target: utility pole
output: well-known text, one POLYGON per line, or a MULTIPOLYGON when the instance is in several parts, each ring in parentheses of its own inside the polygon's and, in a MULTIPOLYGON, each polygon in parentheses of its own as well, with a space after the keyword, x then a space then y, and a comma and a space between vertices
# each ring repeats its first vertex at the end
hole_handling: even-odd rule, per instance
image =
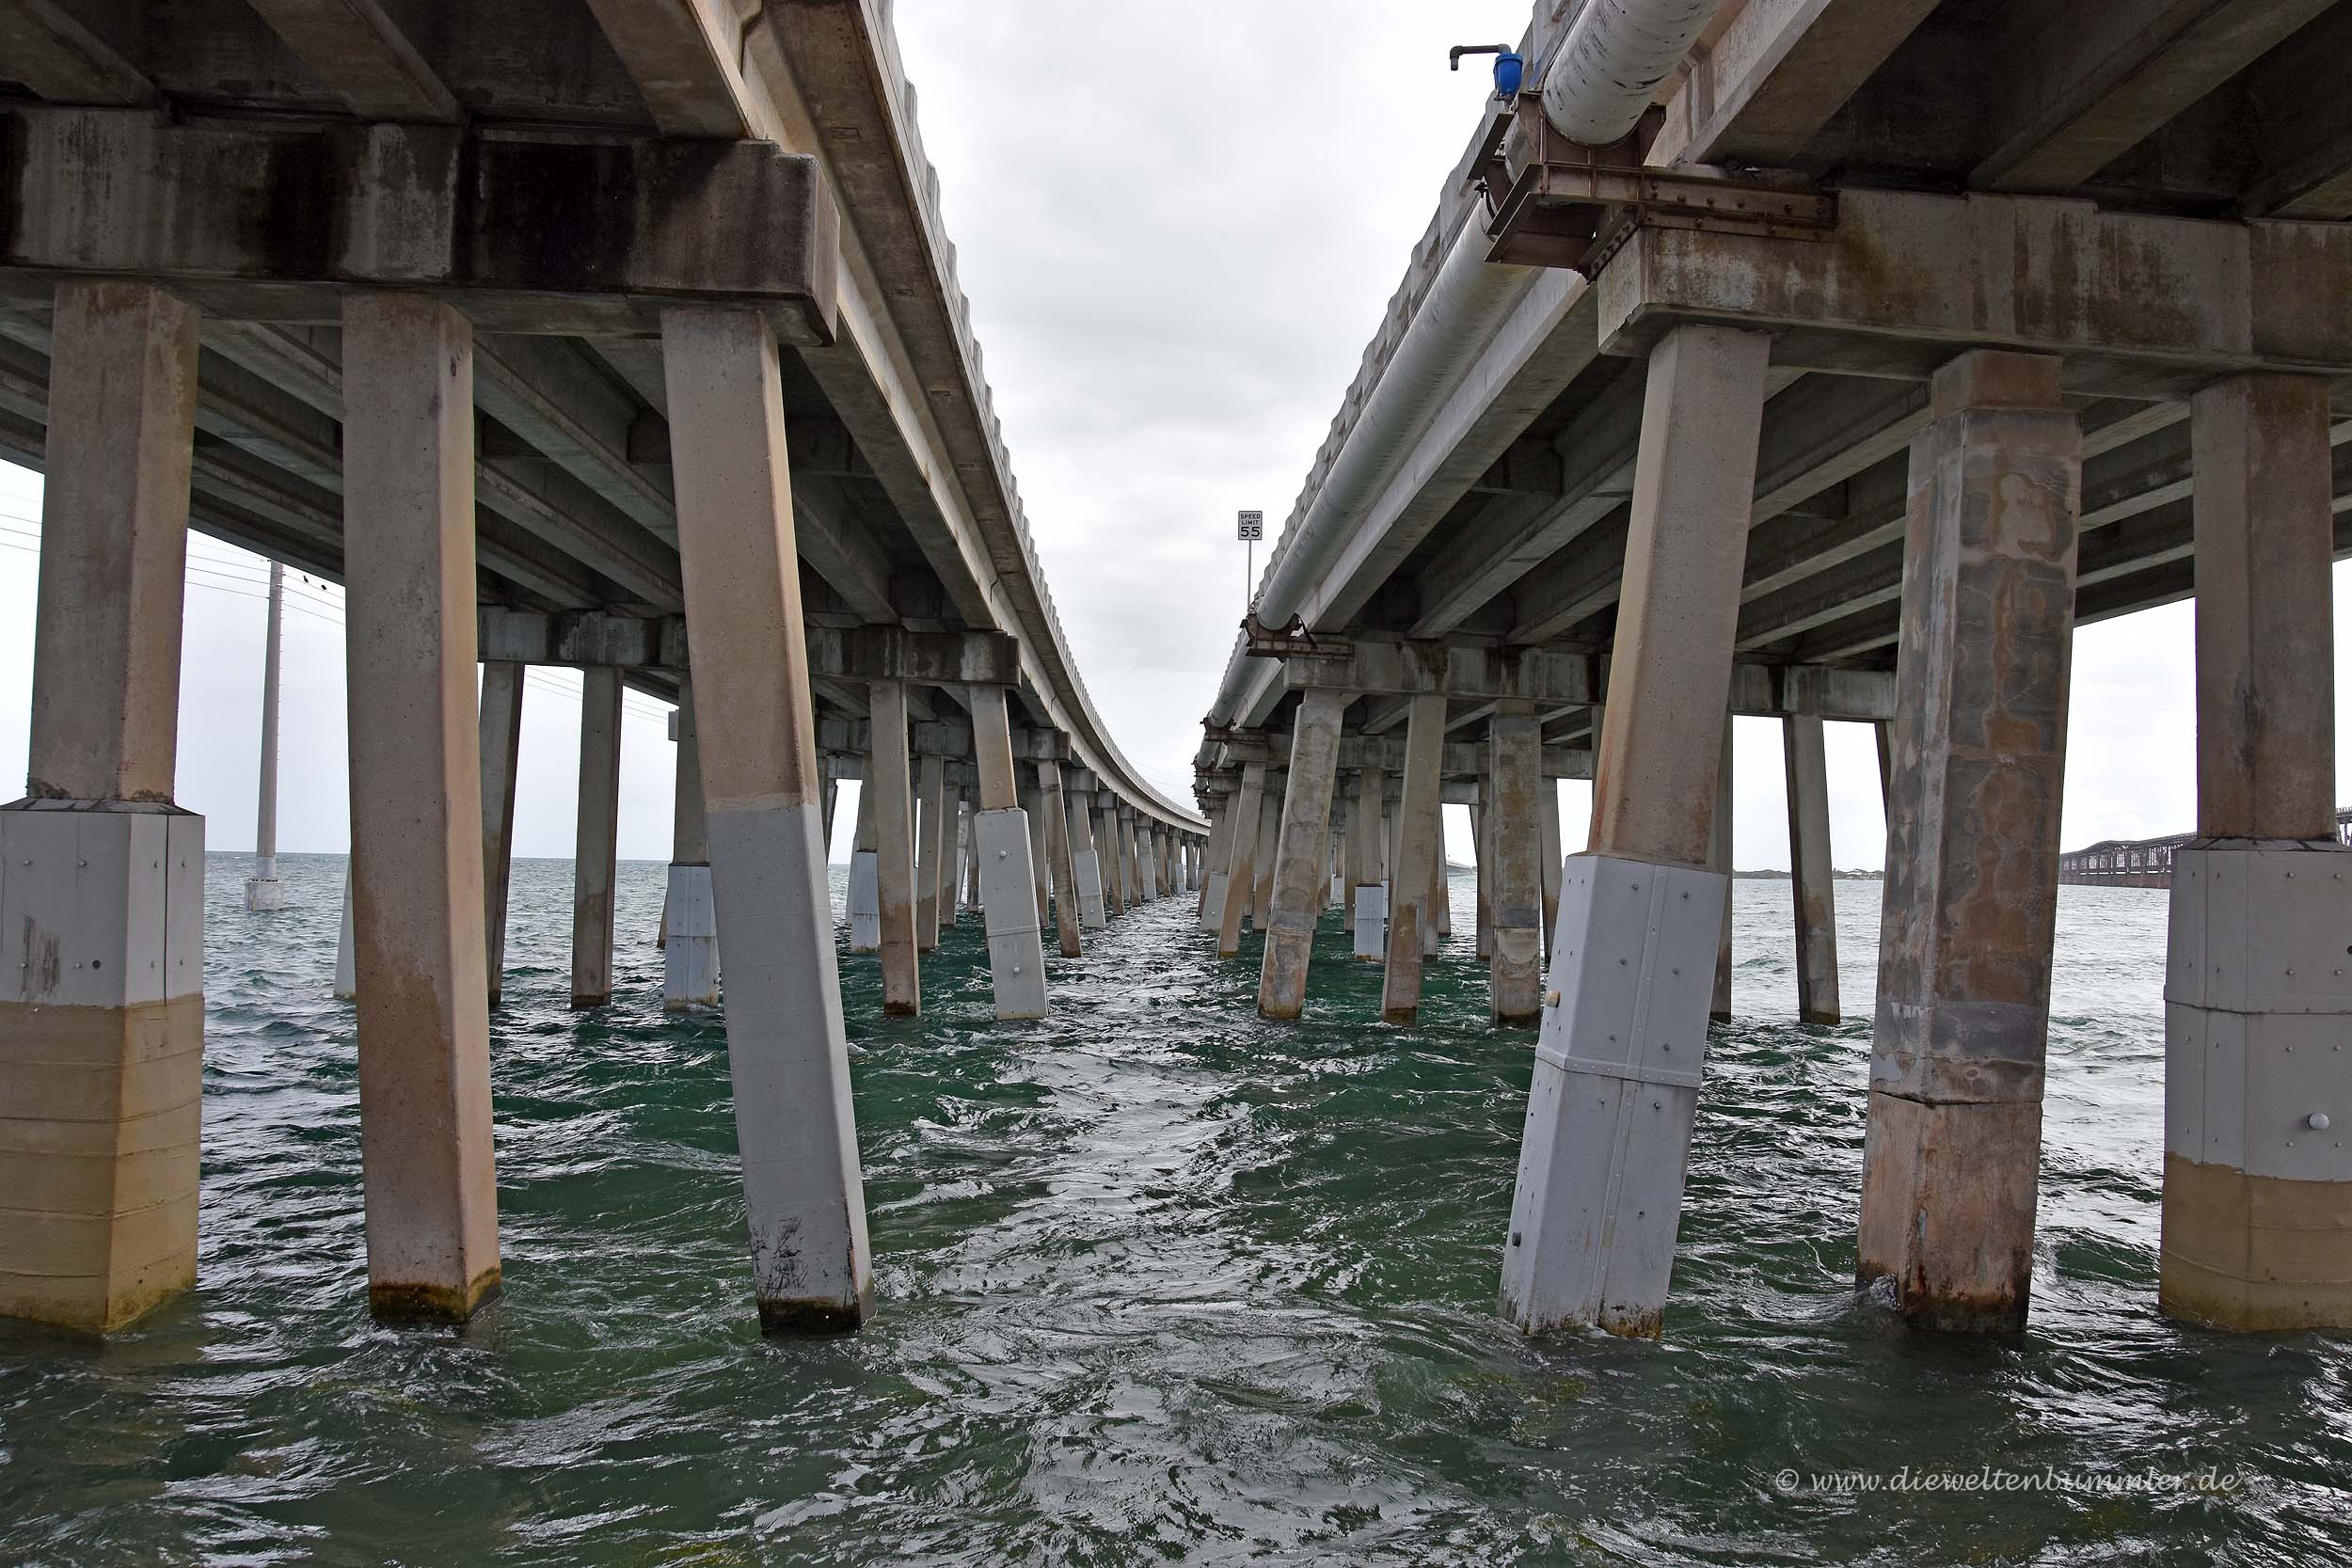
POLYGON ((283 908, 283 892, 275 864, 277 808, 278 743, 283 595, 283 564, 272 561, 268 590, 263 697, 254 875, 246 881, 246 894, 248 911, 275 911, 283 908))

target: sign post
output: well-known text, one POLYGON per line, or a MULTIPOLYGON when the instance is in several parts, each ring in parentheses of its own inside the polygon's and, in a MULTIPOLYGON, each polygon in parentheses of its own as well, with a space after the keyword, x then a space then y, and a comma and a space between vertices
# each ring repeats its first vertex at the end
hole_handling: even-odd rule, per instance
POLYGON ((1254 604, 1254 544, 1263 537, 1263 512, 1260 510, 1240 510, 1237 515, 1237 539, 1246 543, 1245 609, 1254 604))

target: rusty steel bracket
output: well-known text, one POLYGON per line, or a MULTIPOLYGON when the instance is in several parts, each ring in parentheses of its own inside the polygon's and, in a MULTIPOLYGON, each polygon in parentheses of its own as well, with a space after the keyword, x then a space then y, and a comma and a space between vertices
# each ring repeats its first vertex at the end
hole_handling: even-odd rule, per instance
POLYGON ((1606 148, 1586 148, 1559 135, 1544 118, 1535 95, 1525 94, 1498 115, 1483 143, 1489 199, 1489 261, 1576 269, 1590 279, 1642 227, 1692 230, 1824 241, 1836 227, 1836 194, 1801 176, 1782 174, 1735 176, 1706 167, 1655 168, 1643 165, 1644 150, 1656 133, 1655 110, 1630 137, 1606 148))
POLYGON ((1269 626, 1260 619, 1253 606, 1241 622, 1246 637, 1246 653, 1248 657, 1285 659, 1299 654, 1315 653, 1346 654, 1350 649, 1350 643, 1329 639, 1318 640, 1307 631, 1302 618, 1294 616, 1290 622, 1279 628, 1269 626))

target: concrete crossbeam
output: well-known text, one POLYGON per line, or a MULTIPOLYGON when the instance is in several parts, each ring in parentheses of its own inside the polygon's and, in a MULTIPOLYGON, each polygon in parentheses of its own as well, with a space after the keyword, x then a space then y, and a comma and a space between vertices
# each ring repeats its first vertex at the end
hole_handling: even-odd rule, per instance
POLYGON ((475 136, 459 128, 373 122, 360 127, 169 123, 143 111, 20 108, 0 172, 21 198, 0 256, 7 269, 141 276, 171 283, 211 311, 236 319, 332 323, 340 295, 354 286, 429 287, 462 307, 480 331, 628 335, 654 328, 662 304, 694 299, 758 306, 787 342, 828 344, 836 330, 839 218, 815 159, 764 142, 568 141, 475 136), (599 245, 577 245, 578 213, 600 214, 599 245), (279 221, 287 210, 317 214, 302 224, 279 221))
POLYGON ((249 0, 253 8, 320 81, 331 88, 361 119, 454 123, 464 119, 461 106, 397 22, 377 0, 249 0))
POLYGON ((1282 662, 1290 689, 1335 689, 1361 695, 1417 696, 1435 695, 1461 701, 1527 701, 1548 705, 1597 701, 1595 659, 1588 654, 1548 647, 1489 648, 1441 642, 1356 642, 1346 653, 1294 654, 1282 662))
POLYGON ((761 114, 759 102, 746 87, 736 63, 739 45, 734 36, 734 8, 719 0, 588 0, 589 8, 635 83, 660 128, 670 135, 734 139, 774 135, 772 111, 761 114))

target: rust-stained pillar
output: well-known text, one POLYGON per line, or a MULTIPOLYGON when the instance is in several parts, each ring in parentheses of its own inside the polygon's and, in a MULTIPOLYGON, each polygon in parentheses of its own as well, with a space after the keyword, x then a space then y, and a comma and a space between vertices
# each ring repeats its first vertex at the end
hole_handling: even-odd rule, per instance
POLYGON ((483 665, 480 702, 480 736, 485 920, 485 964, 488 999, 494 1006, 501 998, 505 931, 511 873, 514 820, 518 773, 520 720, 527 666, 500 660, 483 665))
POLYGON ((1972 350, 1935 373, 1930 425, 1913 439, 1887 862, 1858 1250, 1857 1285, 1922 1327, 2016 1331, 2026 1321, 2031 1270, 2080 494, 2081 437, 2077 416, 2061 402, 2056 358, 1972 350))
POLYGON ((343 303, 345 553, 355 965, 363 1178, 372 1307, 381 1314, 462 1320, 500 1284, 489 1083, 477 692, 471 327, 460 314, 426 295, 350 294, 343 303))
POLYGON ((1059 953, 1064 958, 1082 956, 1080 900, 1069 826, 1070 821, 1063 785, 1062 766, 1058 761, 1049 760, 1038 763, 1041 812, 1054 895, 1056 927, 1059 953))
MULTIPOLYGON (((71 280, 55 290, 26 798, 0 810, 0 1314, 87 1333, 118 1329, 190 1286, 196 1277, 202 1048, 203 818, 174 806, 184 571, 200 324, 193 307, 144 284, 71 280)), ((485 1011, 477 967, 473 1002, 485 1011)))
POLYGON ((1619 612, 1596 758, 1591 849, 1565 863, 1557 955, 1547 991, 1502 1272, 1502 1310, 1526 1331, 1585 1325, 1635 1336, 1659 1333, 1668 1290, 1727 879, 1709 863, 1770 343, 1764 335, 1695 324, 1671 328, 1649 356, 1619 612))
POLYGON ((2159 1302, 2168 1315, 2232 1330, 2268 1331, 2352 1328, 2352 1166, 2342 1130, 2352 1123, 2352 1082, 2343 1065, 2352 1035, 2352 854, 2339 843, 2336 825, 2328 384, 2317 378, 2246 373, 2202 388, 2192 400, 2198 658, 2198 839, 2173 851, 2167 991, 2166 1142, 2159 1302))
POLYGON ((834 949, 796 544, 776 342, 759 310, 667 308, 661 320, 686 614, 692 650, 695 707, 711 721, 696 730, 714 895, 726 947, 724 1009, 737 1137, 742 1165, 755 1294, 763 1333, 854 1330, 872 1311, 869 1256, 834 949))
POLYGON ((1539 811, 1538 795, 1548 783, 1542 776, 1540 721, 1533 712, 1499 711, 1491 721, 1489 780, 1491 791, 1486 810, 1492 854, 1492 956, 1490 961, 1490 1017, 1499 1023, 1532 1023, 1537 1020, 1543 986, 1539 811))
POLYGON ((1388 1022, 1409 1024, 1417 1018, 1423 965, 1423 930, 1431 924, 1426 908, 1442 871, 1443 847, 1440 832, 1440 773, 1446 704, 1443 695, 1419 695, 1409 699, 1400 821, 1401 846, 1393 869, 1383 991, 1383 1016, 1388 1022))
POLYGON ((878 679, 868 683, 873 770, 865 786, 874 794, 877 849, 879 944, 885 1015, 914 1016, 920 1013, 920 981, 915 929, 913 802, 906 688, 900 679, 878 679))
POLYGON ((583 668, 578 795, 571 973, 571 1006, 581 1009, 607 1005, 612 997, 623 689, 617 666, 583 668))
POLYGON ((1804 1023, 1835 1024, 1840 1021, 1835 906, 1835 879, 1830 836, 1825 743, 1821 719, 1790 714, 1783 720, 1788 816, 1789 825, 1799 1018, 1804 1023))
POLYGON ((1237 957, 1241 923, 1249 902, 1248 890, 1254 887, 1258 824, 1266 789, 1266 765, 1249 762, 1243 767, 1241 785, 1232 801, 1228 879, 1220 912, 1217 957, 1237 957))
POLYGON ((1346 691, 1317 688, 1305 690, 1295 717, 1287 787, 1281 803, 1258 1000, 1260 1015, 1272 1019, 1296 1019, 1302 1010, 1315 929, 1328 893, 1324 870, 1343 716, 1353 697, 1346 691))
POLYGON ((950 844, 946 830, 949 809, 946 779, 946 757, 926 753, 918 764, 919 817, 917 844, 915 932, 918 953, 935 950, 939 943, 942 922, 942 893, 950 844))

